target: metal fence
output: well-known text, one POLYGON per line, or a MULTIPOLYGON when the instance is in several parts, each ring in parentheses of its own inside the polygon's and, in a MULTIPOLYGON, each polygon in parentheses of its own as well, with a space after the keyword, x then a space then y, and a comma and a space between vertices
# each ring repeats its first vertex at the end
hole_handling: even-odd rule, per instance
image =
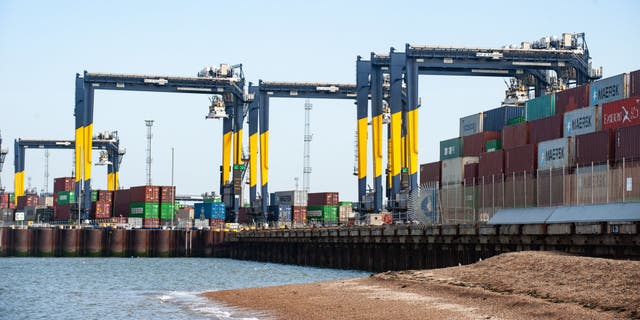
POLYGON ((587 166, 578 166, 530 172, 513 173, 508 175, 500 175, 467 180, 460 184, 436 186, 438 202, 437 210, 438 214, 437 223, 456 224, 486 222, 499 210, 505 208, 521 208, 559 206, 570 206, 619 202, 640 201, 640 159, 624 160, 617 163, 594 163, 587 166))

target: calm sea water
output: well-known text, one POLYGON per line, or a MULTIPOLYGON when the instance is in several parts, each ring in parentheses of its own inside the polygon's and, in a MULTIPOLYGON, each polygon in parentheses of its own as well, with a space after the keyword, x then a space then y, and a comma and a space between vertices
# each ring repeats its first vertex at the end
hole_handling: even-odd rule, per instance
POLYGON ((0 263, 0 319, 222 319, 261 319, 260 314, 244 310, 238 310, 212 302, 198 295, 203 292, 217 290, 311 282, 365 276, 366 272, 325 269, 223 259, 168 258, 1 258, 0 263))

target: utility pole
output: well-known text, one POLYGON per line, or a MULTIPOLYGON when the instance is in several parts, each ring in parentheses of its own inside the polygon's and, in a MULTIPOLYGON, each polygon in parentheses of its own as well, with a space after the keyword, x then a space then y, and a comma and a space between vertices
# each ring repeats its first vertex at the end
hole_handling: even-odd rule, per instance
POLYGON ((310 163, 310 144, 312 140, 312 135, 310 132, 310 113, 312 109, 312 105, 308 99, 305 102, 305 121, 304 144, 304 153, 303 184, 303 190, 308 193, 310 190, 310 176, 312 169, 310 163))
POLYGON ((47 149, 45 149, 45 154, 44 152, 45 160, 44 179, 44 193, 47 194, 49 193, 48 185, 49 183, 49 150, 47 149))
POLYGON ((147 150, 146 165, 147 185, 151 185, 152 184, 151 173, 151 166, 152 160, 151 151, 152 129, 152 125, 153 127, 154 120, 145 120, 145 123, 147 127, 147 147, 146 152, 147 150))

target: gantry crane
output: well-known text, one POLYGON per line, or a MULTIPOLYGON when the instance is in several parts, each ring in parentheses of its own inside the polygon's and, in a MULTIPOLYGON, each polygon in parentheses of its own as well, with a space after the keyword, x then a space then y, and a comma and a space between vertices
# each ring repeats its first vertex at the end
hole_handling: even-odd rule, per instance
MULTIPOLYGON (((15 199, 24 194, 25 161, 26 149, 74 149, 74 140, 49 140, 27 139, 16 139, 14 147, 15 158, 14 161, 14 185, 15 199)), ((126 151, 119 147, 119 139, 116 131, 101 133, 92 138, 92 149, 106 151, 106 157, 101 153, 100 164, 105 164, 108 166, 107 181, 108 190, 116 190, 118 185, 118 180, 119 168, 126 151)))
POLYGON ((2 138, 0 133, 0 193, 4 192, 4 188, 2 186, 1 179, 1 175, 2 171, 6 156, 8 153, 8 149, 2 147, 2 138))
POLYGON ((406 45, 405 52, 396 52, 392 47, 388 56, 371 53, 370 70, 370 79, 368 85, 361 83, 356 86, 370 88, 372 113, 373 137, 374 190, 372 195, 373 211, 380 211, 382 203, 382 112, 385 102, 389 104, 391 119, 389 123, 388 172, 388 209, 394 211, 405 210, 409 192, 417 187, 418 155, 418 108, 420 104, 418 97, 418 76, 422 74, 439 75, 510 77, 517 78, 523 85, 534 87, 535 96, 543 95, 546 89, 554 84, 550 79, 548 72, 555 71, 558 82, 562 84, 574 83, 580 85, 601 77, 601 73, 591 68, 589 52, 584 37, 584 32, 575 34, 563 34, 561 38, 547 37, 532 43, 523 42, 519 47, 489 48, 475 48, 420 46, 406 45), (389 95, 388 99, 381 93, 388 75, 389 95))
MULTIPOLYGON (((224 194, 223 189, 230 181, 230 156, 232 148, 232 140, 235 140, 235 154, 242 154, 241 146, 243 115, 244 105, 252 100, 252 96, 246 92, 244 76, 241 65, 230 66, 222 63, 219 67, 208 67, 199 72, 197 77, 185 77, 150 75, 115 74, 86 72, 82 75, 76 74, 75 132, 76 138, 76 191, 84 190, 83 200, 85 209, 90 205, 91 175, 91 158, 88 150, 92 150, 92 141, 86 137, 92 136, 93 126, 94 92, 101 89, 110 90, 145 91, 156 92, 191 93, 213 95, 212 102, 207 118, 223 118, 223 136, 221 192, 224 198, 234 198, 233 194, 224 194), (79 185, 84 180, 83 188, 79 185)), ((238 208, 237 202, 233 207, 229 208, 231 212, 237 212, 238 208)), ((89 212, 84 211, 84 217, 89 212)))

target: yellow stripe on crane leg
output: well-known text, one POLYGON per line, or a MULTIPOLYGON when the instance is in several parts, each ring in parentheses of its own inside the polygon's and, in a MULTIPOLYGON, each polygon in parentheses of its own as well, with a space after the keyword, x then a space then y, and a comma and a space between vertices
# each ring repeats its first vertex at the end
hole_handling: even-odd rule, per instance
POLYGON ((402 154, 402 141, 401 134, 402 114, 401 112, 397 112, 391 115, 391 134, 392 156, 392 164, 391 169, 392 177, 396 176, 400 174, 402 162, 401 158, 402 154))
POLYGON ((250 157, 249 158, 249 183, 250 187, 255 187, 257 182, 257 168, 258 138, 258 134, 254 132, 249 138, 250 157))
POLYGON ((367 160, 366 156, 368 128, 368 118, 362 118, 358 120, 358 178, 361 179, 366 178, 367 168, 367 160))
POLYGON ((82 151, 84 147, 85 149, 84 142, 84 127, 79 127, 81 128, 76 128, 75 133, 75 182, 78 183, 82 180, 82 151))
POLYGON ((14 181, 14 204, 18 205, 17 204, 18 198, 19 197, 24 195, 24 171, 20 171, 22 172, 15 172, 14 181))
POLYGON ((408 120, 408 125, 409 149, 409 172, 411 175, 419 173, 418 172, 419 167, 418 164, 418 109, 413 110, 409 111, 407 116, 408 120))
POLYGON ((222 163, 223 169, 223 184, 227 184, 229 182, 230 170, 230 156, 232 141, 232 132, 228 132, 223 134, 223 159, 222 163))
POLYGON ((89 180, 91 179, 92 159, 92 149, 93 139, 92 135, 93 129, 93 124, 90 124, 84 127, 84 141, 85 145, 84 150, 84 177, 85 181, 89 180))
POLYGON ((268 172, 269 168, 268 163, 268 145, 269 141, 268 136, 268 131, 264 131, 260 136, 260 147, 261 169, 261 185, 263 186, 268 183, 268 172))
POLYGON ((378 115, 373 117, 372 121, 373 123, 372 133, 373 137, 373 154, 374 176, 379 178, 382 174, 382 161, 383 157, 382 138, 383 140, 382 131, 382 115, 378 115))

